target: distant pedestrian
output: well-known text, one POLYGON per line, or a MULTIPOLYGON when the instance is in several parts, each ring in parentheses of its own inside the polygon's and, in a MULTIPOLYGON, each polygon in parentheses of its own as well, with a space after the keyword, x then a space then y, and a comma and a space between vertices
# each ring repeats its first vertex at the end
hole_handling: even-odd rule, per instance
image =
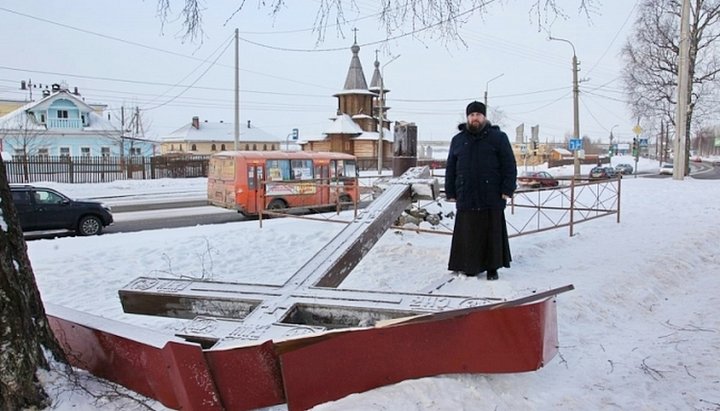
POLYGON ((452 138, 446 166, 445 183, 446 200, 455 202, 457 211, 448 267, 452 271, 461 272, 468 276, 476 276, 486 270, 488 280, 497 280, 499 267, 510 267, 511 257, 504 211, 507 200, 511 199, 516 188, 517 167, 512 147, 506 134, 497 126, 492 125, 486 118, 486 106, 481 102, 473 101, 466 108, 467 122, 458 126, 460 132, 452 138))

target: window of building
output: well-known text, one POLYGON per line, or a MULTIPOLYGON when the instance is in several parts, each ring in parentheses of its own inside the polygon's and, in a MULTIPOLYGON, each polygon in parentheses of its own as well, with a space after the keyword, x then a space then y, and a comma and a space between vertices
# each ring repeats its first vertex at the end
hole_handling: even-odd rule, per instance
POLYGON ((14 150, 14 155, 17 156, 25 156, 25 150, 23 148, 19 148, 14 150))
POLYGON ((226 149, 226 148, 225 144, 221 144, 221 151, 225 151, 226 149))
POLYGON ((91 151, 90 147, 81 147, 80 150, 82 156, 89 156, 91 155, 91 151))
POLYGON ((43 113, 44 114, 40 114, 40 123, 43 124, 45 123, 45 114, 43 113))
POLYGON ((191 151, 197 151, 197 147, 196 144, 192 144, 191 147, 191 151))
POLYGON ((211 147, 211 151, 216 151, 216 144, 212 144, 211 147))
POLYGON ((175 150, 174 145, 175 144, 171 144, 170 151, 174 151, 175 150))
POLYGON ((263 144, 263 151, 267 151, 267 144, 263 144))
POLYGON ((179 146, 179 151, 183 151, 183 147, 181 143, 179 146))
POLYGON ((49 149, 47 148, 38 148, 38 156, 43 157, 48 157, 49 155, 49 149))
POLYGON ((248 151, 250 150, 249 144, 245 144, 245 150, 248 151))
POLYGON ((68 110, 58 110, 57 112, 57 116, 58 118, 67 119, 68 117, 68 110))
POLYGON ((108 147, 101 147, 101 156, 104 157, 109 157, 110 155, 110 148, 108 147))
POLYGON ((253 144, 252 149, 254 151, 258 150, 257 149, 257 145, 255 144, 253 144))
POLYGON ((70 148, 68 147, 60 147, 60 156, 63 157, 69 157, 70 155, 70 148))
POLYGON ((140 156, 141 154, 141 149, 138 147, 132 147, 129 152, 131 156, 140 156))

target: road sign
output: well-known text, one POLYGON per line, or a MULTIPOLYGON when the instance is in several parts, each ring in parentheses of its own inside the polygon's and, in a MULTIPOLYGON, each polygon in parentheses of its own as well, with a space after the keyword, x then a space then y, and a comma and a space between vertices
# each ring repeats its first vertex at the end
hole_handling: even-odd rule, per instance
POLYGON ((639 146, 642 147, 647 147, 648 145, 648 139, 646 138, 640 138, 639 141, 639 146))
POLYGON ((582 140, 580 139, 570 139, 568 148, 570 151, 574 151, 578 150, 582 148, 582 140))
POLYGON ((637 135, 641 134, 643 130, 641 126, 639 124, 635 126, 634 126, 632 130, 634 134, 635 133, 637 135))

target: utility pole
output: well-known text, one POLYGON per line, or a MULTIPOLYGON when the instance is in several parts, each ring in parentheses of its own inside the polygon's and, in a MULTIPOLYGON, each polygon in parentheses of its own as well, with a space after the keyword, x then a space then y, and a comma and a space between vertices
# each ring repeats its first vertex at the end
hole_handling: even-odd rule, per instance
POLYGON ((121 123, 120 144, 120 159, 124 158, 124 143, 125 135, 124 137, 125 129, 125 123, 124 106, 121 106, 121 123))
POLYGON ((609 146, 608 153, 611 160, 614 153, 613 147, 613 143, 614 137, 613 132, 614 128, 619 126, 620 125, 616 124, 611 127, 609 138, 609 146))
POLYGON ((682 5, 680 32, 680 37, 678 63, 678 78, 676 118, 676 135, 674 143, 673 179, 678 180, 683 180, 686 172, 686 155, 687 123, 687 113, 689 92, 689 30, 690 4, 689 0, 683 0, 682 5))
POLYGON ((237 27, 235 30, 235 97, 234 130, 234 149, 236 152, 239 148, 239 127, 240 118, 239 114, 240 110, 239 103, 239 31, 237 27))
POLYGON ((385 101, 384 78, 384 67, 396 60, 401 55, 397 55, 390 60, 381 67, 380 82, 380 96, 379 119, 379 126, 378 149, 378 175, 382 174, 383 155, 384 133, 384 121, 385 101))
MULTIPOLYGON (((571 45, 573 52, 572 64, 573 78, 573 104, 574 126, 573 134, 575 139, 580 139, 579 122, 579 95, 578 72, 579 71, 575 48, 572 42, 568 40, 560 38, 557 38, 550 36, 548 40, 552 40, 565 42, 571 45)), ((574 152, 574 176, 577 177, 580 175, 580 166, 577 148, 574 152)))

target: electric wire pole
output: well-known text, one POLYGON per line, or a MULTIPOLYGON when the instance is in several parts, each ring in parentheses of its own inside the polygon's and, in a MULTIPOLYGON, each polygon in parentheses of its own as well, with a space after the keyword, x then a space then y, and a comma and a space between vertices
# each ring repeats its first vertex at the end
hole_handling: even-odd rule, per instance
MULTIPOLYGON (((574 125, 573 134, 575 139, 580 139, 579 122, 579 95, 578 72, 579 71, 575 48, 572 42, 568 40, 560 38, 557 38, 550 36, 548 40, 553 40, 565 42, 571 45, 573 52, 572 64, 573 76, 573 109, 574 125)), ((575 149, 574 152, 574 176, 576 177, 580 176, 580 166, 578 153, 579 149, 575 149)))
POLYGON ((689 30, 690 4, 689 0, 683 0, 682 5, 678 62, 678 92, 676 115, 676 133, 674 144, 673 179, 678 180, 683 180, 686 172, 686 156, 687 122, 687 113, 689 94, 689 30))
POLYGON ((234 149, 236 152, 239 148, 239 121, 240 123, 239 114, 240 109, 239 104, 239 31, 236 27, 235 32, 235 90, 234 131, 234 149))

